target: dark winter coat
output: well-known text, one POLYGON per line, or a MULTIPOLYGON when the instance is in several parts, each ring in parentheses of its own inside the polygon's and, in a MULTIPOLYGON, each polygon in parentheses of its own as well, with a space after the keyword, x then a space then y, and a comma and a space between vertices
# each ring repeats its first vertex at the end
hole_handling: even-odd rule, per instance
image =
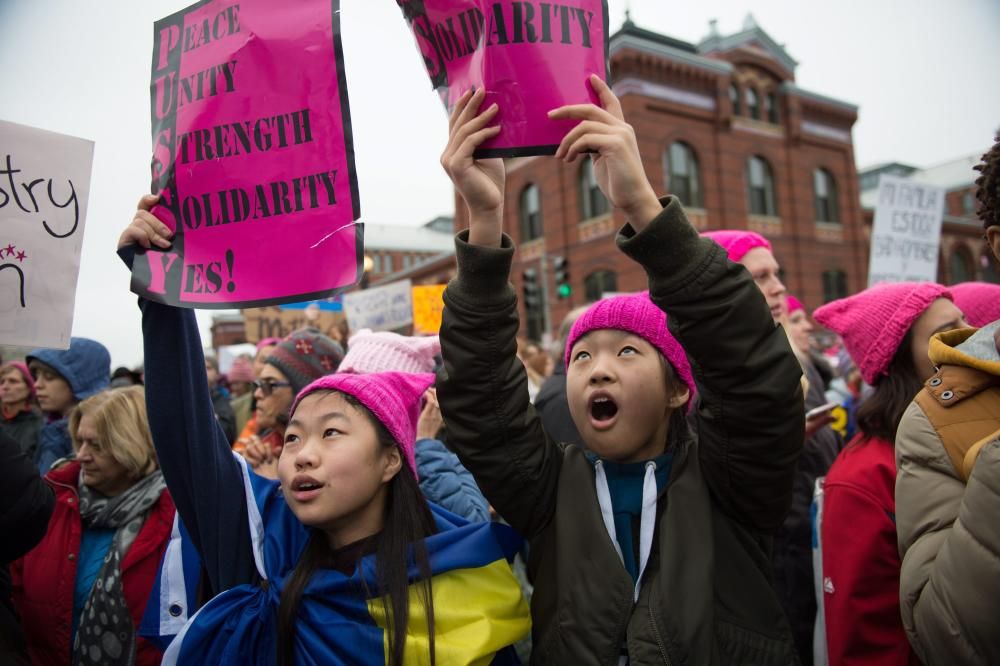
POLYGON ((596 493, 594 469, 581 447, 560 445, 547 434, 528 400, 526 371, 516 357, 517 299, 507 279, 515 248, 506 235, 500 249, 468 245, 466 231, 457 238, 458 277, 446 288, 441 342, 444 365, 438 377, 438 396, 449 430, 450 443, 499 514, 531 541, 529 568, 535 587, 532 605, 534 664, 616 665, 625 648, 632 664, 789 664, 797 661, 789 626, 771 584, 770 535, 782 524, 790 503, 797 458, 803 442, 803 400, 800 384, 801 372, 784 332, 775 326, 761 294, 744 268, 728 261, 722 247, 697 235, 675 198, 669 198, 663 212, 640 234, 627 225, 618 236, 618 247, 641 264, 649 275, 651 300, 670 313, 669 326, 690 357, 702 402, 694 419, 697 431, 677 436, 669 483, 659 494, 653 547, 637 601, 633 601, 634 585, 606 531, 596 493))
POLYGON ((45 535, 54 504, 54 496, 52 490, 39 476, 32 460, 22 452, 17 442, 0 433, 0 532, 5 536, 0 542, 0 664, 28 664, 23 632, 11 599, 11 582, 7 565, 22 556, 36 546, 45 535))

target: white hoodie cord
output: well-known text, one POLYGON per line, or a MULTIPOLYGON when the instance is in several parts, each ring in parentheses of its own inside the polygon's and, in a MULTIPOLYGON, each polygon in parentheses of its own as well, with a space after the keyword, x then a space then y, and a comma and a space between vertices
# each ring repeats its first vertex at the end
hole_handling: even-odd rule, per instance
MULTIPOLYGON (((634 589, 634 601, 638 600, 642 577, 649 560, 655 528, 656 508, 657 503, 656 464, 649 460, 645 465, 640 523, 639 556, 639 570, 634 589)), ((605 527, 619 557, 624 564, 623 555, 617 537, 614 523, 612 503, 606 473, 603 467, 603 461, 599 460, 595 464, 595 479, 596 491, 605 527)))

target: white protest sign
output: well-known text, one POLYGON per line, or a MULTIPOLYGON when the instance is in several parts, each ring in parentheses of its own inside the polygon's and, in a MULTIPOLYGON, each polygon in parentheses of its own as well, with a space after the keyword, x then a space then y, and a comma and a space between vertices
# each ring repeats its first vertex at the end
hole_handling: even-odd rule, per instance
POLYGON ((69 345, 89 192, 94 146, 93 142, 0 120, 0 343, 66 349, 69 345))
POLYGON ((412 285, 410 280, 403 280, 385 286, 352 292, 343 295, 342 299, 344 311, 349 325, 352 331, 358 331, 367 328, 375 331, 395 329, 413 323, 412 285))
POLYGON ((935 282, 937 278, 938 254, 946 191, 939 187, 926 185, 893 176, 882 175, 880 179, 877 205, 872 228, 868 286, 884 282, 919 281, 935 282))

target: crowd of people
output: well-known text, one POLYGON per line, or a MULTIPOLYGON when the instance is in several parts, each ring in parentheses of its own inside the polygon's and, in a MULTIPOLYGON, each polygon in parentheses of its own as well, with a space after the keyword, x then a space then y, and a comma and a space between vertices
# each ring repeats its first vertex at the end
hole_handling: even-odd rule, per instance
MULTIPOLYGON (((781 282, 780 258, 765 237, 743 229, 698 233, 674 196, 657 197, 644 173, 634 135, 608 85, 595 76, 589 82, 601 104, 556 108, 550 117, 578 121, 554 154, 560 160, 592 159, 600 190, 625 221, 614 244, 647 273, 648 291, 602 299, 568 314, 551 349, 519 336, 518 305, 509 277, 515 244, 503 231, 505 163, 473 156, 478 145, 504 130, 495 105, 482 109, 483 90, 470 91, 455 105, 441 162, 468 213, 469 228, 456 235, 457 276, 446 288, 440 337, 360 330, 335 340, 311 328, 258 342, 255 357, 238 357, 223 374, 215 357, 205 354, 192 311, 140 299, 144 368, 111 370, 108 350, 97 341, 74 337, 66 350, 41 349, 0 366, 0 518, 6 536, 0 554, 0 662, 15 664, 435 664, 849 664, 1000 664, 1000 638, 994 628, 1000 598, 1000 285, 882 284, 810 311, 781 282), (824 327, 836 344, 820 346, 813 327, 824 327), (845 417, 835 427, 831 400, 845 417)), ((987 241, 1000 261, 1000 137, 978 168, 978 209, 987 241)), ((158 197, 146 195, 119 240, 118 255, 129 266, 137 252, 168 246, 173 232, 150 212, 158 197)))

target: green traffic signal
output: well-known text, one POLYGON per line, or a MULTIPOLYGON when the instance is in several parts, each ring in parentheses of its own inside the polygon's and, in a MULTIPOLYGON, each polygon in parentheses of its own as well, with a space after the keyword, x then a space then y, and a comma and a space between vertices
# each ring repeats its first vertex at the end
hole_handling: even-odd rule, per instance
POLYGON ((568 284, 565 283, 558 286, 558 296, 561 298, 569 298, 572 293, 572 287, 568 284))

